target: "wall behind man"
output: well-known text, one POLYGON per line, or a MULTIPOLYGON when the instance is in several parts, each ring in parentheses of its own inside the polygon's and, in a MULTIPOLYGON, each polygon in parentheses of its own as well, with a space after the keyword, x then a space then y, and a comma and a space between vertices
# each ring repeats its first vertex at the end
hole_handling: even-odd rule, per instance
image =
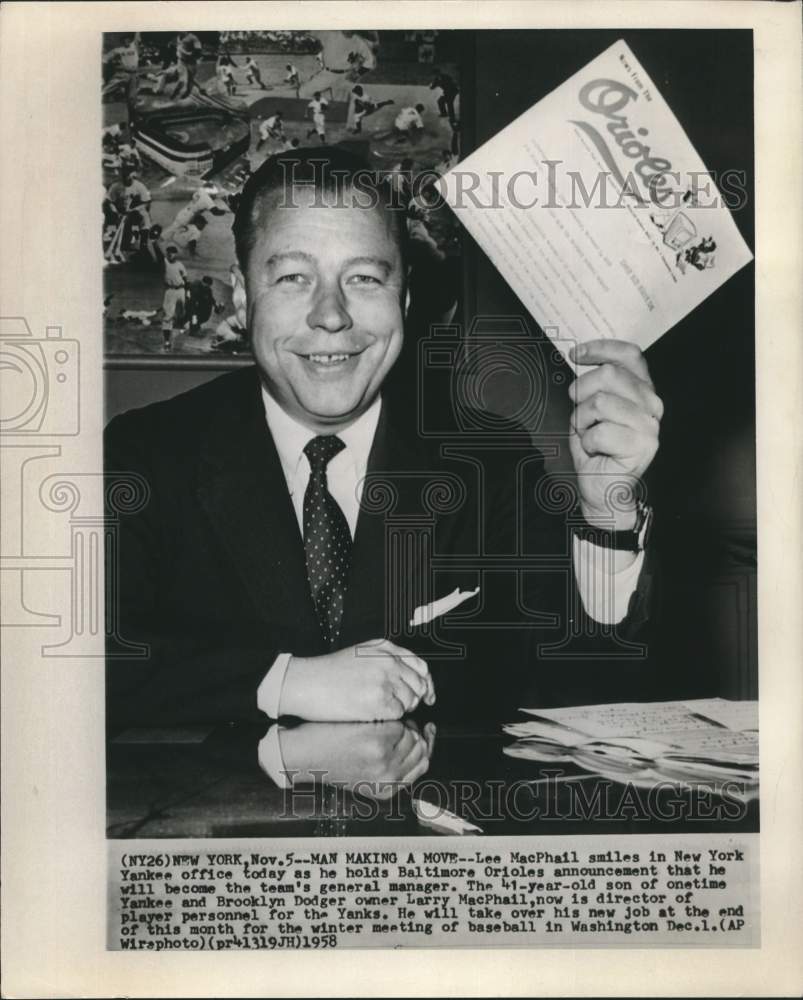
POLYGON ((118 414, 178 395, 221 375, 223 370, 215 366, 199 368, 162 367, 150 364, 146 367, 129 366, 120 367, 111 361, 105 373, 105 400, 107 421, 118 414))

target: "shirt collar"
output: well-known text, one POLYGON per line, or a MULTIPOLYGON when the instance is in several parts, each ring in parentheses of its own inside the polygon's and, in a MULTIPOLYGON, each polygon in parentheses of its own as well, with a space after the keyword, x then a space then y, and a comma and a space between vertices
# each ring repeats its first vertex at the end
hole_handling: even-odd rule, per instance
MULTIPOLYGON (((307 443, 316 435, 286 412, 262 385, 261 390, 267 423, 275 444, 289 490, 292 495, 300 462, 305 458, 303 450, 307 443)), ((349 426, 337 434, 347 448, 332 460, 337 460, 342 455, 345 460, 353 463, 356 480, 361 479, 365 474, 381 408, 381 399, 378 395, 369 408, 349 426)))

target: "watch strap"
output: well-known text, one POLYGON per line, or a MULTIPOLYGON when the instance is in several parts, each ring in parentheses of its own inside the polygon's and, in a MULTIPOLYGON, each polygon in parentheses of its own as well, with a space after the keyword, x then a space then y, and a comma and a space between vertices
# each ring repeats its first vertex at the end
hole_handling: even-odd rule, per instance
POLYGON ((568 517, 568 523, 576 537, 578 537, 600 546, 615 550, 632 552, 637 554, 643 551, 646 547, 653 521, 653 509, 639 500, 636 505, 636 523, 632 529, 618 530, 592 524, 586 521, 579 503, 573 508, 568 517))

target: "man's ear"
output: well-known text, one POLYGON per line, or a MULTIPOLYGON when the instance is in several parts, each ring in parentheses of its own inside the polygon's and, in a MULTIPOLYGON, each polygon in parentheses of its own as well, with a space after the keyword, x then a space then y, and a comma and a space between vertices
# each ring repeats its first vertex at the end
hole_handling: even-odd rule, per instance
POLYGON ((410 291, 411 265, 409 264, 405 267, 404 278, 403 305, 403 320, 407 318, 410 308, 411 296, 410 291))
POLYGON ((238 266, 234 272, 234 282, 233 293, 238 293, 237 297, 242 302, 235 310, 236 319, 239 326, 244 329, 247 329, 247 300, 243 275, 241 268, 238 266))

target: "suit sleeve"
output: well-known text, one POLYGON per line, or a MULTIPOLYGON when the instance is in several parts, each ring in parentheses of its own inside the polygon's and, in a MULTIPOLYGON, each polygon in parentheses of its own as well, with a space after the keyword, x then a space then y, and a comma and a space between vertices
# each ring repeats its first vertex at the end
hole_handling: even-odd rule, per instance
POLYGON ((524 703, 534 705, 590 703, 647 698, 654 694, 656 681, 650 660, 651 630, 655 609, 656 558, 650 547, 645 552, 638 578, 629 600, 625 617, 616 624, 600 623, 587 613, 579 590, 573 553, 575 539, 567 523, 567 503, 540 460, 528 467, 518 501, 524 512, 523 539, 527 556, 553 554, 546 571, 527 573, 523 591, 527 611, 543 608, 554 618, 552 626, 536 625, 528 636, 527 661, 530 667, 522 678, 524 703))
MULTIPOLYGON (((647 656, 654 559, 648 551, 625 618, 615 626, 599 624, 585 612, 574 571, 573 540, 566 523, 565 502, 551 486, 541 456, 529 449, 510 462, 506 457, 487 466, 488 498, 482 517, 485 553, 507 567, 482 574, 481 605, 471 627, 443 630, 443 637, 464 643, 467 655, 459 661, 430 664, 442 715, 468 715, 501 721, 525 705, 611 700, 615 692, 635 696, 649 676, 647 656)), ((443 591, 453 584, 442 584, 443 591)))
POLYGON ((126 727, 265 720, 257 708, 257 688, 280 651, 266 628, 202 625, 172 620, 164 610, 162 586, 170 571, 170 481, 147 444, 149 437, 141 424, 122 417, 110 422, 105 440, 107 522, 116 526, 106 552, 107 596, 106 613, 107 635, 106 678, 107 726, 111 731, 126 727), (134 510, 121 511, 116 497, 133 482, 145 498, 134 510))

